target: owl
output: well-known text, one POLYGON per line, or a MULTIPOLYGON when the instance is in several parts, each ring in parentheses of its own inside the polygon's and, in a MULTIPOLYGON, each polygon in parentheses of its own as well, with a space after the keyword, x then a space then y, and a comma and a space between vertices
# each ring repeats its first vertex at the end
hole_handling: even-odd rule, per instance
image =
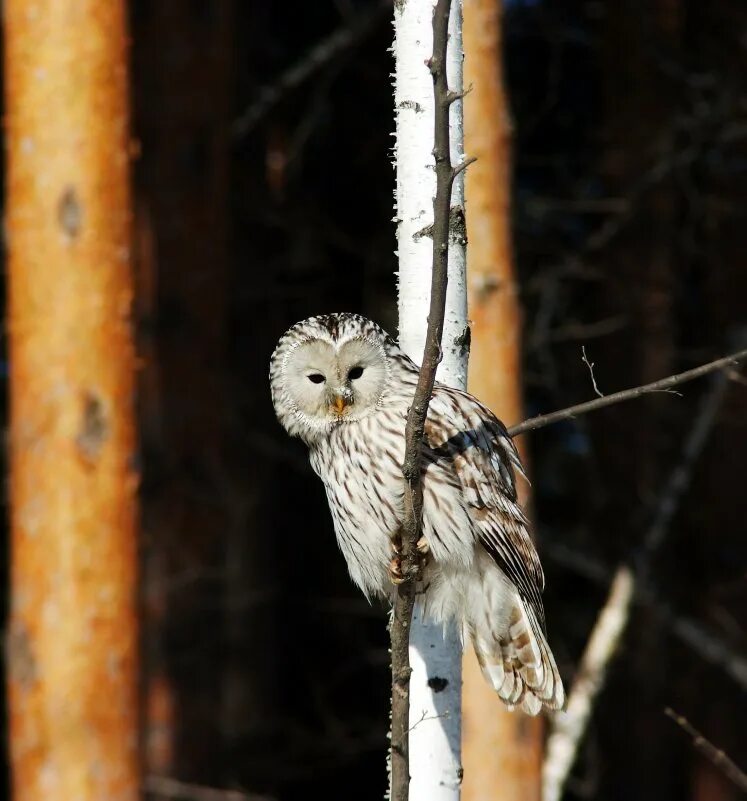
MULTIPOLYGON (((422 536, 417 545, 424 563, 416 596, 427 618, 445 623, 455 621, 464 641, 472 641, 483 675, 509 708, 519 707, 534 716, 545 706, 556 710, 564 705, 564 688, 546 638, 542 593, 545 578, 515 488, 515 473, 523 474, 517 451, 503 424, 472 395, 436 382, 425 425, 421 456, 423 497, 422 536)), ((392 600, 401 577, 398 554, 404 510, 403 465, 406 421, 420 370, 376 323, 358 315, 342 313, 317 316, 297 323, 282 336, 269 362, 273 406, 280 422, 290 435, 299 437, 309 448, 311 465, 324 484, 338 542, 352 578, 366 596, 392 600)))

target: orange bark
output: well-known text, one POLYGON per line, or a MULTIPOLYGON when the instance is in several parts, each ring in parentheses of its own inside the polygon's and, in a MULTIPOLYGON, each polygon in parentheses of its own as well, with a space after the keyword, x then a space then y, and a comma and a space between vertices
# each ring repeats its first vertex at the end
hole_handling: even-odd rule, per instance
POLYGON ((8 678, 13 795, 14 801, 131 800, 138 798, 136 659, 136 488, 133 395, 134 354, 130 321, 131 300, 127 42, 124 2, 112 0, 7 0, 4 6, 8 192, 12 529, 11 604, 8 678))
MULTIPOLYGON (((472 340, 469 377, 469 390, 492 408, 507 425, 522 420, 521 369, 521 318, 511 241, 511 117, 503 79, 501 40, 501 3, 494 0, 464 0, 464 12, 465 86, 472 87, 464 102, 465 153, 478 159, 465 173, 468 238, 468 287, 472 340)), ((542 754, 542 722, 517 712, 509 713, 483 678, 471 648, 465 652, 463 703, 463 754, 464 780, 462 794, 464 801, 532 801, 540 798, 540 774, 542 754)))

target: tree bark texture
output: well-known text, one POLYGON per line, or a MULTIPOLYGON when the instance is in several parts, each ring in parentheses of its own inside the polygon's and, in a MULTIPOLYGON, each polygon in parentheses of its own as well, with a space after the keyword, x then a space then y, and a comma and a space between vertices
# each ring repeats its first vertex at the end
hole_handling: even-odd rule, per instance
MULTIPOLYGON (((411 0, 395 4, 395 95, 397 130, 396 161, 399 274, 398 295, 400 345, 414 360, 432 368, 439 361, 435 344, 443 331, 438 379, 452 386, 465 387, 467 369, 463 181, 461 1, 411 0)), ((393 705, 391 798, 404 799, 408 790, 412 801, 453 801, 459 798, 461 778, 460 746, 461 722, 461 665, 460 644, 456 630, 427 622, 416 604, 410 628, 409 662, 394 660, 402 651, 402 632, 393 638, 393 705), (409 728, 401 722, 403 708, 409 701, 409 728), (405 673, 409 675, 409 687, 404 686, 405 673), (407 767, 412 781, 407 784, 407 767)), ((425 417, 427 407, 415 400, 411 416, 425 417)), ((400 614, 400 630, 405 617, 401 615, 404 598, 400 596, 394 618, 400 614)), ((412 478, 414 470, 405 458, 404 474, 412 478)), ((424 368, 418 388, 430 391, 432 384, 423 387, 424 368)), ((414 434, 413 420, 408 420, 408 434, 414 434)), ((419 519, 417 496, 414 516, 419 519)))
MULTIPOLYGON (((469 389, 508 425, 523 420, 521 381, 521 315, 511 236, 512 120, 503 75, 501 21, 502 3, 491 0, 464 0, 465 86, 471 88, 464 101, 465 152, 478 160, 466 171, 465 184, 468 241, 468 291, 471 340, 469 389)), ((463 665, 463 798, 467 801, 532 801, 540 797, 543 725, 541 719, 508 712, 483 677, 471 647, 466 647, 463 665)), ((523 504, 528 501, 528 486, 520 481, 523 504)))
POLYGON ((130 240, 129 132, 127 38, 124 2, 92 0, 9 0, 4 4, 8 214, 11 443, 11 606, 8 649, 12 784, 14 801, 86 801, 96 799, 132 801, 140 797, 137 754, 136 497, 137 484, 133 406, 134 351, 130 318, 132 291, 130 240))

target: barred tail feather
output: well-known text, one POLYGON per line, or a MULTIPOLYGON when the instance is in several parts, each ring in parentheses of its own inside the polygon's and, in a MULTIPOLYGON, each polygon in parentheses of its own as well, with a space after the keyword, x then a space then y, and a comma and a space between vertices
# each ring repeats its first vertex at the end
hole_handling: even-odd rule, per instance
POLYGON ((562 682, 542 628, 534 613, 497 570, 500 579, 493 575, 483 575, 481 598, 476 598, 473 593, 469 606, 467 625, 483 675, 510 709, 519 706, 529 715, 537 715, 543 708, 558 709, 564 705, 565 697, 562 682))

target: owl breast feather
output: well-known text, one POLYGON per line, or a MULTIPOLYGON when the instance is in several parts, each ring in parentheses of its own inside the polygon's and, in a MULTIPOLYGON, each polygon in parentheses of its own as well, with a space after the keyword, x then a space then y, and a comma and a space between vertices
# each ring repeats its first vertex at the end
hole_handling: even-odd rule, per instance
MULTIPOLYGON (((357 422, 336 427, 328 437, 311 449, 311 465, 324 483, 338 543, 346 560, 351 577, 367 596, 389 596, 391 589, 388 568, 392 553, 391 541, 399 535, 403 514, 404 481, 401 467, 405 450, 404 432, 406 411, 404 407, 397 413, 391 406, 357 422)), ((423 459, 424 499, 423 530, 434 560, 442 564, 457 562, 468 568, 473 556, 474 542, 469 519, 461 499, 461 492, 451 464, 444 460, 423 459)))
POLYGON ((368 597, 387 595, 391 586, 387 569, 392 555, 391 540, 398 535, 403 513, 403 482, 400 465, 404 454, 404 440, 390 416, 382 411, 356 422, 339 426, 310 450, 311 465, 324 484, 339 546, 346 560, 352 579, 368 597))

